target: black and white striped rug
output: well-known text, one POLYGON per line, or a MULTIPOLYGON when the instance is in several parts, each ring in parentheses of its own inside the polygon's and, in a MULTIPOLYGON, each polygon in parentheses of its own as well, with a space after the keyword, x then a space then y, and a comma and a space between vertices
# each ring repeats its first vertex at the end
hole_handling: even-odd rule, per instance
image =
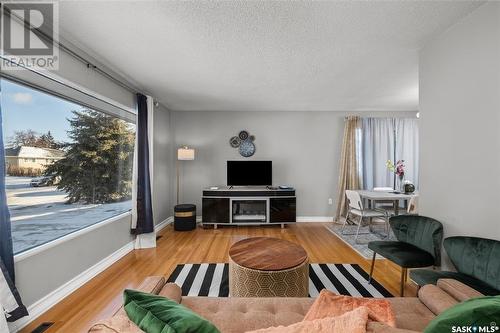
MULTIPOLYGON (((322 289, 326 288, 338 294, 365 297, 374 297, 379 298, 390 297, 394 296, 374 279, 368 284, 368 275, 358 264, 310 264, 309 275, 309 297, 316 297, 322 289)), ((202 264, 182 264, 178 265, 168 279, 168 282, 173 282, 181 286, 183 296, 229 297, 229 286, 228 282, 229 264, 225 263, 204 263, 202 264)))

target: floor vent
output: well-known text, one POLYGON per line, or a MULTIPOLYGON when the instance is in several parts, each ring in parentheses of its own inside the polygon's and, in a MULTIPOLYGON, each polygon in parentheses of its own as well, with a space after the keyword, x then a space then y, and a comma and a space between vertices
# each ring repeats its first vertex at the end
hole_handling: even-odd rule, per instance
POLYGON ((156 236, 156 239, 157 241, 163 237, 161 236, 156 236))
POLYGON ((51 327, 54 323, 55 322, 44 322, 41 324, 30 333, 42 333, 44 332, 51 327))

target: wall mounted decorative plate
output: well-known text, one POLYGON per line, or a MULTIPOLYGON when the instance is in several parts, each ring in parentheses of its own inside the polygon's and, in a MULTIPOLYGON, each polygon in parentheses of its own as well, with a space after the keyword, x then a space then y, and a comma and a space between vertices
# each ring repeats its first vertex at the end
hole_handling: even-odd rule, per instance
POLYGON ((249 157, 255 154, 255 146, 253 142, 249 140, 245 140, 240 143, 239 150, 240 155, 244 157, 249 157))
POLYGON ((248 132, 244 130, 242 130, 241 132, 240 130, 238 137, 239 135, 239 137, 242 141, 247 140, 247 139, 249 136, 248 132))
POLYGON ((237 136, 233 136, 232 138, 231 136, 230 142, 229 140, 231 147, 236 148, 238 148, 240 145, 241 141, 239 137, 237 136))

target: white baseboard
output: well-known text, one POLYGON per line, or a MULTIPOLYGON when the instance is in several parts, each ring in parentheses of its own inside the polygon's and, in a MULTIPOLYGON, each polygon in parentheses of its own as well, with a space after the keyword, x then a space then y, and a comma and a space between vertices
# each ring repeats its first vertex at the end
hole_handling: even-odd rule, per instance
POLYGON ((174 221, 174 217, 172 215, 156 225, 155 226, 155 232, 157 233, 163 229, 174 221))
POLYGON ((20 319, 14 323, 9 323, 9 330, 12 332, 16 332, 24 327, 34 320, 77 289, 106 269, 134 249, 134 241, 127 243, 127 244, 99 262, 78 275, 28 307, 29 316, 20 319))
POLYGON ((333 222, 333 216, 297 216, 297 222, 333 222))

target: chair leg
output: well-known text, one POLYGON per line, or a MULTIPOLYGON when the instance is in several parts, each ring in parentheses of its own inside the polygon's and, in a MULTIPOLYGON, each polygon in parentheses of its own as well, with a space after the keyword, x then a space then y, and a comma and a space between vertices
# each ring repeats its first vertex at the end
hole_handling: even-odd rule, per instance
POLYGON ((357 243, 357 239, 359 234, 359 230, 360 230, 362 224, 363 218, 364 217, 360 216, 358 226, 355 237, 355 240, 354 238, 355 243, 357 243))
POLYGON ((341 230, 341 234, 344 234, 344 230, 347 223, 348 223, 349 213, 350 215, 350 210, 349 208, 346 214, 345 220, 341 230))
POLYGON ((371 265, 370 271, 369 275, 368 284, 371 284, 372 277, 375 264, 376 254, 376 252, 374 252, 373 255, 371 265))
POLYGON ((386 236, 387 234, 386 238, 389 239, 390 233, 390 229, 389 218, 390 217, 386 216, 386 224, 385 222, 386 228, 386 236))
POLYGON ((402 268, 401 278, 400 287, 400 297, 404 297, 404 291, 406 276, 407 272, 407 268, 402 268))

